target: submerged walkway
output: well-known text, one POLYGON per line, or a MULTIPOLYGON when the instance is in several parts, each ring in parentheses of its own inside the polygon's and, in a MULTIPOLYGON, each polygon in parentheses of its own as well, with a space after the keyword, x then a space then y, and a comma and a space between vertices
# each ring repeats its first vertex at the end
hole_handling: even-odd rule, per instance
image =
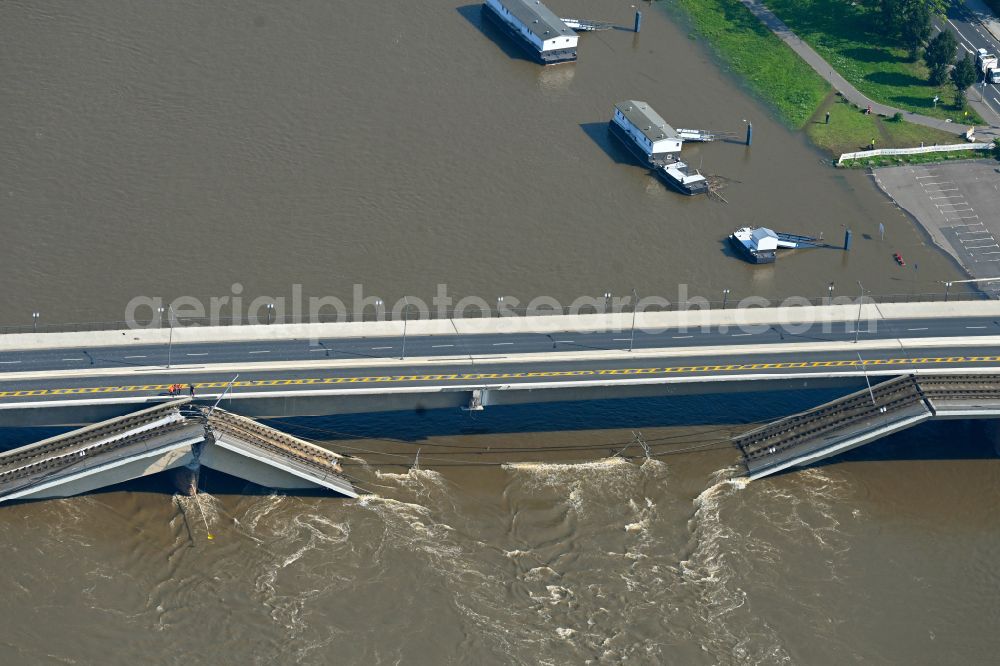
MULTIPOLYGON (((963 124, 926 116, 883 104, 873 100, 862 93, 841 75, 821 56, 799 37, 768 8, 758 0, 739 0, 742 4, 780 39, 785 43, 850 102, 862 108, 871 106, 873 113, 889 117, 899 112, 909 122, 959 135, 963 134, 967 127, 963 124)), ((991 138, 1000 136, 1000 127, 991 126, 977 128, 977 134, 991 138)))

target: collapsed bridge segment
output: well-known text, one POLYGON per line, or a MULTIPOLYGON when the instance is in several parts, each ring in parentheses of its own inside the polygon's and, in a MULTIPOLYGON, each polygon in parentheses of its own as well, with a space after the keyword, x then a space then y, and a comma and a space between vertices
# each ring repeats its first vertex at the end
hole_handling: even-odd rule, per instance
POLYGON ((197 479, 198 468, 204 466, 268 487, 282 489, 325 488, 348 497, 358 497, 353 486, 342 474, 339 455, 247 418, 216 409, 194 407, 188 397, 82 428, 0 454, 0 501, 72 496, 167 470, 186 470, 189 478, 197 479))
POLYGON ((740 450, 747 477, 756 479, 794 467, 801 467, 844 452, 931 419, 975 419, 1000 417, 1000 374, 951 374, 929 373, 901 376, 734 437, 731 442, 740 450))

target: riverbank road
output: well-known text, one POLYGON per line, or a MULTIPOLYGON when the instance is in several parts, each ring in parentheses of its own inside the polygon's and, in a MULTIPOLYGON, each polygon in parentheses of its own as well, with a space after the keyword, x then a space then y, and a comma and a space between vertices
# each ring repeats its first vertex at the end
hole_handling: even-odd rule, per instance
POLYGON ((936 244, 953 256, 974 279, 998 278, 996 282, 985 282, 979 286, 985 291, 996 294, 1000 293, 1000 221, 995 212, 1000 206, 1000 170, 995 160, 977 160, 958 163, 891 167, 874 170, 874 177, 878 185, 900 206, 912 215, 930 235, 936 244))

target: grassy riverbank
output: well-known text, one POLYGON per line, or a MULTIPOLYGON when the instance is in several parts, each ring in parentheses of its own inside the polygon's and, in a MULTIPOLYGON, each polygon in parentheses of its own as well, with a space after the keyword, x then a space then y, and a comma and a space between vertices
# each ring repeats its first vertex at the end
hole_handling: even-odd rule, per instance
POLYGON ((667 7, 681 9, 699 36, 707 41, 726 65, 747 81, 749 87, 761 98, 772 105, 783 122, 794 128, 801 128, 812 115, 830 90, 829 85, 787 46, 765 27, 743 6, 734 0, 676 0, 667 7))
POLYGON ((932 86, 927 83, 928 72, 922 60, 910 61, 907 50, 887 41, 876 29, 871 8, 862 3, 839 0, 766 0, 766 4, 777 16, 859 90, 871 99, 909 111, 938 118, 952 118, 956 123, 981 124, 982 120, 971 108, 959 109, 954 106, 955 90, 953 85, 932 86), (932 99, 936 96, 941 100, 935 105, 932 99))
MULTIPOLYGON (((897 122, 864 113, 834 95, 828 83, 736 0, 676 0, 663 6, 675 12, 693 28, 692 38, 703 38, 732 71, 746 80, 748 87, 760 98, 771 105, 780 119, 790 127, 805 130, 814 143, 834 156, 870 147, 871 138, 876 138, 876 148, 903 147, 959 142, 957 131, 953 134, 905 122, 897 122), (827 109, 831 114, 830 125, 824 122, 827 109)), ((801 0, 806 3, 831 1, 827 0, 801 0)))
POLYGON ((814 144, 838 157, 841 153, 870 149, 873 137, 876 141, 876 148, 899 148, 926 145, 962 143, 958 132, 950 133, 906 122, 905 120, 897 121, 863 113, 861 109, 836 96, 832 96, 831 100, 820 109, 813 121, 806 126, 806 132, 814 144), (830 124, 825 123, 825 111, 830 111, 830 124))

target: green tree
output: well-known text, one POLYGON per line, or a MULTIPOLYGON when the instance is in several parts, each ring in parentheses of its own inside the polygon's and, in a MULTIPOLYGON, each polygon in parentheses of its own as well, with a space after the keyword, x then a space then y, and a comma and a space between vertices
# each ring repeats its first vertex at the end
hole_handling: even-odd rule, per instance
POLYGON ((904 12, 902 16, 902 22, 899 28, 900 39, 909 52, 911 60, 916 61, 920 49, 927 41, 932 33, 931 16, 931 10, 925 0, 905 0, 904 5, 904 12))
POLYGON ((924 60, 930 72, 929 80, 932 85, 941 85, 946 81, 949 69, 956 57, 957 41, 950 30, 943 30, 929 43, 924 52, 924 60))
POLYGON ((944 15, 951 0, 868 0, 865 4, 871 8, 876 29, 887 36, 898 39, 909 48, 915 60, 918 48, 929 38, 931 28, 930 21, 933 15, 944 15), (916 42, 916 49, 911 45, 916 42))
POLYGON ((963 59, 959 61, 951 71, 951 79, 956 88, 956 94, 955 103, 958 108, 963 108, 965 103, 965 90, 977 80, 977 72, 971 55, 967 53, 963 59))

